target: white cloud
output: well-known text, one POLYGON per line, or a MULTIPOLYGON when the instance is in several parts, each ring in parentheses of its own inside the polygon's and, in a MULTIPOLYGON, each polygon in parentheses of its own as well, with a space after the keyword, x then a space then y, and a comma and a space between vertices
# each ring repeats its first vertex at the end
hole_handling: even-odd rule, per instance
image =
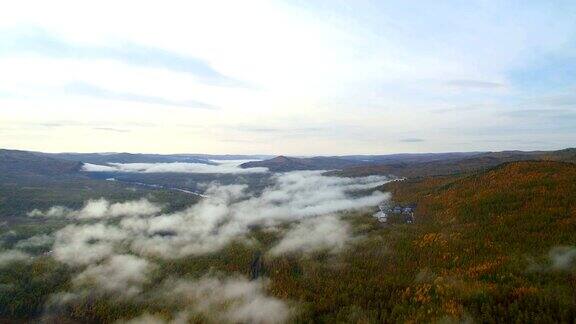
POLYGON ((223 161, 213 161, 219 163, 216 165, 193 163, 178 162, 170 163, 111 163, 107 166, 85 163, 83 167, 83 171, 94 172, 125 172, 148 173, 218 173, 231 174, 259 173, 268 172, 267 168, 260 167, 243 169, 239 167, 239 165, 250 160, 231 160, 223 161))
MULTIPOLYGON (((118 245, 127 246, 135 253, 146 256, 173 258, 209 253, 219 250, 234 240, 243 240, 254 224, 274 229, 281 224, 300 221, 349 210, 370 208, 387 199, 388 195, 377 191, 370 194, 359 194, 358 190, 373 188, 387 181, 386 177, 374 176, 362 178, 323 177, 319 171, 299 171, 272 176, 273 184, 257 196, 250 195, 244 185, 223 185, 213 184, 206 190, 206 197, 187 209, 168 214, 160 214, 152 204, 131 202, 112 204, 102 200, 88 202, 81 210, 67 213, 77 220, 100 220, 96 223, 68 226, 57 232, 54 247, 54 254, 57 259, 70 264, 85 264, 104 259, 113 253, 118 245), (120 221, 113 221, 112 217, 120 217, 120 221)), ((295 232, 286 236, 287 242, 283 243, 281 250, 300 249, 307 252, 318 248, 339 249, 347 237, 346 225, 336 218, 323 217, 316 221, 309 221, 295 227, 295 232), (297 237, 305 234, 302 226, 314 226, 309 234, 333 232, 322 239, 297 242, 297 237)))
POLYGON ((576 266, 576 247, 570 246, 564 246, 562 247, 555 247, 549 251, 549 258, 552 263, 551 268, 557 270, 568 270, 576 266))
POLYGON ((113 255, 108 259, 99 264, 91 265, 74 277, 73 284, 77 287, 93 287, 104 292, 112 292, 127 297, 131 297, 136 295, 142 291, 142 285, 148 282, 149 276, 154 267, 149 261, 132 255, 113 255))
MULTIPOLYGON (((4 31, 2 44, 23 45, 26 32, 41 30, 57 39, 33 42, 34 54, 3 50, 0 60, 0 84, 8 96, 0 99, 3 106, 11 106, 0 119, 5 129, 7 146, 56 151, 120 151, 125 150, 167 152, 269 152, 299 154, 408 151, 432 151, 463 149, 461 130, 502 123, 491 109, 459 114, 464 117, 428 114, 429 110, 479 104, 501 107, 520 98, 522 83, 510 75, 517 69, 527 68, 529 73, 548 73, 537 64, 572 53, 574 20, 563 7, 542 2, 523 5, 493 1, 408 5, 403 2, 368 1, 349 5, 340 2, 317 4, 259 0, 243 3, 221 0, 206 2, 172 1, 165 3, 126 1, 119 3, 105 0, 83 5, 68 0, 42 1, 22 0, 4 7, 0 15, 0 29, 4 31), (126 102, 104 98, 96 99, 66 94, 62 87, 73 82, 82 82, 115 92, 180 101, 192 99, 222 107, 221 111, 202 111, 158 104, 126 102), (81 127, 53 130, 10 127, 17 121, 52 121, 64 118, 85 121, 158 123, 159 127, 145 130, 129 127, 125 133, 104 132, 81 127), (241 124, 273 126, 280 129, 297 127, 317 120, 332 131, 297 137, 237 131, 233 126, 241 124), (207 82, 206 76, 221 75, 254 86, 241 88, 207 82), (406 137, 427 138, 426 144, 389 140, 406 137), (450 80, 466 80, 464 87, 445 87, 450 80), (153 27, 148 20, 158 12, 165 13, 153 27), (500 90, 485 85, 503 84, 500 90), (151 60, 142 60, 142 49, 151 60), (444 130, 451 127, 456 128, 454 133, 444 130)), ((540 138, 548 143, 569 143, 569 138, 548 135, 540 138)), ((466 143, 479 136, 466 135, 466 143)), ((477 149, 476 144, 467 144, 464 148, 477 149)), ((523 133, 512 139, 518 143, 523 133)))
POLYGON ((190 314, 199 313, 216 322, 237 323, 282 323, 287 321, 291 313, 289 306, 279 299, 265 295, 265 281, 251 281, 241 278, 228 278, 223 280, 216 278, 207 277, 196 281, 190 281, 180 280, 168 285, 166 289, 171 298, 175 298, 186 304, 191 305, 190 314))
POLYGON ((294 312, 293 308, 283 301, 275 297, 267 295, 265 290, 267 282, 262 280, 250 281, 240 277, 232 277, 223 279, 209 276, 196 280, 174 280, 165 282, 164 287, 157 291, 164 302, 171 303, 179 306, 179 310, 167 320, 165 314, 161 316, 153 314, 145 313, 135 318, 119 321, 119 323, 132 324, 140 323, 153 324, 183 324, 195 319, 200 315, 206 321, 216 323, 259 323, 264 324, 283 323, 288 321, 294 312))
POLYGON ((3 251, 0 251, 0 267, 2 267, 14 262, 27 261, 31 260, 31 256, 25 253, 18 250, 7 250, 3 251))
MULTIPOLYGON (((227 323, 281 323, 289 320, 294 311, 293 306, 266 293, 266 281, 259 280, 251 281, 238 277, 226 278, 206 277, 196 280, 184 280, 180 278, 168 278, 161 286, 148 287, 157 266, 147 258, 175 259, 218 251, 235 240, 245 240, 253 225, 258 225, 270 230, 276 230, 288 223, 288 230, 282 233, 281 241, 269 251, 274 255, 296 252, 307 253, 322 250, 338 252, 353 238, 348 224, 337 216, 338 212, 371 208, 389 198, 387 194, 376 192, 369 194, 361 190, 373 188, 387 181, 386 177, 345 178, 327 177, 316 171, 300 171, 274 175, 270 186, 257 195, 250 195, 245 185, 211 185, 206 189, 207 197, 186 209, 172 213, 164 213, 146 201, 134 201, 112 204, 105 200, 88 201, 80 210, 55 209, 76 222, 55 232, 52 256, 57 260, 70 266, 75 273, 70 291, 53 295, 48 304, 48 308, 77 303, 96 294, 113 298, 128 298, 136 302, 159 302, 175 311, 166 319, 167 314, 145 314, 126 321, 133 322, 180 324, 199 317, 212 322, 227 323)), ((16 258, 24 258, 24 254, 18 254, 16 258)))
POLYGON ((106 165, 101 165, 88 163, 84 163, 82 167, 83 172, 84 171, 91 172, 117 172, 119 168, 115 167, 106 165))
POLYGON ((123 216, 142 215, 151 215, 157 213, 161 211, 161 207, 145 199, 140 200, 133 201, 129 201, 122 203, 115 203, 110 205, 108 211, 107 211, 111 217, 123 216))
POLYGON ((97 200, 90 200, 85 204, 84 208, 81 209, 78 214, 78 218, 100 218, 104 217, 107 213, 110 206, 107 200, 103 199, 99 199, 97 200))
POLYGON ((104 259, 114 254, 114 245, 123 240, 127 239, 127 233, 115 226, 96 223, 97 224, 79 225, 69 225, 56 232, 55 242, 53 246, 53 255, 56 260, 72 265, 87 265, 104 259))
POLYGON ((22 240, 16 243, 15 247, 21 249, 50 246, 54 241, 54 237, 50 235, 46 234, 42 234, 40 235, 36 235, 24 240, 22 240))
POLYGON ((181 313, 176 316, 173 320, 167 320, 160 316, 154 315, 146 313, 137 317, 127 320, 121 320, 116 322, 119 324, 187 324, 189 323, 188 319, 188 315, 185 313, 181 313))
POLYGON ((332 215, 328 215, 304 220, 294 226, 285 234, 280 242, 270 250, 271 254, 276 255, 294 252, 302 252, 307 253, 322 250, 328 250, 334 252, 340 251, 347 243, 351 236, 349 224, 332 215))
POLYGON ((349 210, 355 210, 374 206, 387 199, 388 195, 378 192, 368 195, 353 197, 347 191, 372 188, 388 180, 384 177, 348 178, 325 177, 319 172, 300 171, 277 175, 273 178, 276 184, 264 190, 260 196, 248 196, 243 185, 225 186, 214 185, 205 192, 208 197, 186 210, 172 214, 161 215, 153 218, 133 218, 123 219, 120 224, 122 228, 132 231, 134 239, 131 247, 139 253, 170 257, 180 257, 185 255, 206 253, 218 250, 231 241, 243 237, 252 225, 260 225, 271 227, 284 223, 349 210), (156 233, 162 233, 170 235, 153 235, 156 233))
POLYGON ((28 213, 29 216, 36 217, 63 217, 79 219, 90 219, 113 218, 123 216, 152 215, 161 211, 161 207, 145 199, 136 200, 119 203, 111 203, 103 198, 93 200, 88 200, 82 209, 78 210, 74 210, 61 206, 55 206, 50 208, 44 212, 36 209, 28 213))
POLYGON ((33 210, 27 213, 28 216, 33 217, 61 217, 70 213, 72 210, 68 208, 61 206, 53 206, 46 211, 44 212, 40 210, 36 209, 33 210))

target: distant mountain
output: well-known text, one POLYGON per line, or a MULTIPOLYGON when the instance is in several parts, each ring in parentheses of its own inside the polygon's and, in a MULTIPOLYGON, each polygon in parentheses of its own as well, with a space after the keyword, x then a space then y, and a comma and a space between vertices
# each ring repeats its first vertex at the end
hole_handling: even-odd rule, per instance
POLYGON ((273 155, 253 155, 231 154, 216 155, 214 154, 175 154, 171 156, 180 157, 191 157, 200 159, 211 160, 263 160, 273 158, 273 155))
POLYGON ((208 164, 215 164, 207 159, 186 155, 172 155, 150 154, 117 153, 116 153, 38 153, 43 155, 66 160, 73 161, 78 161, 88 163, 97 164, 120 163, 165 163, 182 162, 208 164))
POLYGON ((283 172, 301 170, 329 170, 340 169, 365 164, 365 162, 346 159, 338 157, 322 157, 300 158, 282 156, 278 156, 271 159, 260 161, 254 161, 241 164, 240 167, 244 168, 265 167, 274 172, 283 172))
POLYGON ((468 158, 488 152, 450 152, 448 153, 406 153, 383 155, 351 155, 341 156, 341 158, 367 163, 379 164, 390 163, 407 163, 430 162, 444 160, 450 160, 468 158))
POLYGON ((411 160, 406 160, 398 159, 392 162, 355 166, 338 171, 334 171, 327 173, 328 175, 347 176, 352 177, 356 176, 379 175, 393 175, 411 178, 457 174, 466 173, 484 170, 508 162, 533 160, 538 161, 548 160, 548 161, 571 162, 576 162, 576 149, 571 148, 557 151, 510 151, 477 153, 470 155, 463 155, 460 157, 453 155, 446 159, 423 162, 411 160))
MULTIPOLYGON (((357 155, 341 156, 295 157, 279 156, 264 160, 248 162, 241 164, 241 168, 265 167, 274 172, 284 172, 298 170, 331 170, 328 175, 351 176, 362 176, 375 174, 394 175, 406 177, 419 177, 445 175, 471 172, 486 169, 507 162, 531 160, 543 160, 567 162, 576 162, 576 148, 554 151, 538 151, 466 152, 407 154, 373 155, 357 155)), ((82 163, 100 164, 105 165, 111 163, 162 163, 181 162, 211 164, 216 164, 213 160, 245 160, 266 157, 261 155, 228 155, 182 154, 164 155, 158 154, 108 153, 47 153, 11 150, 0 150, 0 171, 6 174, 15 174, 56 175, 77 173, 81 169, 82 163)))
POLYGON ((214 165, 218 164, 213 160, 258 160, 267 159, 271 157, 266 155, 240 155, 228 154, 222 155, 200 154, 154 154, 132 153, 41 153, 37 153, 52 157, 72 161, 77 161, 94 164, 99 164, 103 165, 111 163, 172 163, 176 162, 205 164, 214 165))
POLYGON ((558 161, 569 162, 576 163, 576 148, 569 148, 565 149, 551 152, 545 152, 540 155, 540 156, 543 160, 558 161))
POLYGON ((0 149, 0 173, 2 178, 20 176, 52 176, 78 174, 78 173, 82 167, 82 162, 64 160, 50 157, 43 154, 25 151, 0 149))
POLYGON ((12 222, 27 222, 32 220, 27 217, 21 217, 34 208, 46 209, 56 205, 61 205, 78 208, 88 199, 95 199, 103 197, 117 201, 147 197, 154 193, 156 198, 165 196, 170 204, 188 203, 198 200, 197 196, 184 193, 174 190, 164 190, 159 187, 136 186, 118 181, 106 181, 102 179, 93 179, 86 172, 80 172, 84 163, 57 158, 52 155, 34 152, 0 149, 0 223, 7 221, 12 222))

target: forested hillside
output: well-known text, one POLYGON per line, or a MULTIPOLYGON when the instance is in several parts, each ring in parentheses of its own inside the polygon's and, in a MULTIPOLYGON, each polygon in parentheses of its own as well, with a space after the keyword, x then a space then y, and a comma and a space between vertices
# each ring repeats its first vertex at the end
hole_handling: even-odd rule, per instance
POLYGON ((431 275, 433 280, 413 286, 411 292, 443 313, 456 312, 483 321, 571 322, 576 317, 576 267, 576 165, 556 162, 516 162, 503 165, 487 172, 468 177, 450 177, 430 178, 418 181, 390 183, 385 187, 394 193, 394 199, 405 202, 417 202, 417 225, 414 232, 406 232, 411 242, 404 237, 400 242, 405 243, 401 264, 414 266, 427 275, 431 275))
MULTIPOLYGON (((301 254, 272 255, 266 252, 278 241, 281 233, 265 231, 255 228, 249 235, 250 244, 235 242, 218 252, 172 260, 154 260, 158 265, 140 297, 118 300, 113 296, 87 295, 66 307, 46 313, 43 306, 52 292, 69 289, 72 270, 46 256, 37 258, 31 265, 22 264, 1 270, 0 282, 13 284, 10 289, 0 291, 0 315, 6 319, 33 319, 42 316, 58 321, 70 320, 79 321, 110 322, 148 312, 169 320, 182 305, 180 300, 167 303, 155 295, 163 279, 171 277, 202 278, 207 272, 221 276, 262 277, 268 282, 267 293, 288 303, 294 310, 289 320, 299 322, 425 322, 429 321, 524 322, 544 323, 573 322, 576 312, 576 164, 545 161, 508 163, 482 173, 466 176, 437 177, 388 183, 382 188, 393 193, 393 201, 401 203, 417 203, 415 224, 391 224, 384 226, 374 220, 369 212, 351 212, 343 216, 351 226, 356 240, 340 253, 320 252, 301 254)), ((200 322, 212 321, 209 316, 199 315, 193 319, 200 322)))
POLYGON ((13 150, 8 150, 0 149, 0 179, 4 182, 14 179, 20 179, 25 177, 56 176, 63 176, 78 173, 82 167, 82 163, 78 161, 68 161, 54 158, 33 152, 13 150))
POLYGON ((118 182, 92 178, 81 170, 83 163, 55 157, 56 155, 25 151, 0 149, 0 222, 30 222, 25 216, 27 212, 35 208, 48 208, 54 205, 62 205, 72 208, 79 208, 86 200, 104 197, 113 201, 119 201, 150 196, 172 206, 180 206, 196 202, 198 197, 183 193, 167 190, 155 189, 118 182))
POLYGON ((571 148, 567 149, 554 151, 509 151, 480 153, 468 156, 455 157, 425 162, 405 160, 401 160, 383 163, 377 163, 361 166, 355 166, 327 173, 330 175, 353 177, 380 174, 391 174, 402 177, 412 178, 416 178, 436 176, 443 176, 457 174, 464 174, 486 170, 508 162, 523 161, 547 161, 570 162, 576 162, 576 149, 571 148))

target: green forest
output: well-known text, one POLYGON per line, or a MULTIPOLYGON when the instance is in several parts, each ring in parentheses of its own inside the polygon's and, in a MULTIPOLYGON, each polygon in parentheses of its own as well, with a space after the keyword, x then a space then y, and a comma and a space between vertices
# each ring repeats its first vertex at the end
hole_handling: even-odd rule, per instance
MULTIPOLYGON (((576 314, 576 165, 557 162, 513 162, 476 174, 424 178, 388 183, 381 189, 391 192, 395 203, 417 203, 415 223, 381 225, 366 212, 350 212, 343 216, 351 225, 357 240, 340 253, 322 252, 273 256, 265 253, 278 239, 278 234, 254 228, 250 235, 251 244, 233 242, 218 252, 172 260, 154 259, 157 265, 138 297, 118 298, 113 295, 89 293, 71 303, 55 308, 49 306, 50 297, 56 292, 70 290, 74 268, 51 259, 46 247, 35 250, 36 258, 13 263, 0 269, 0 315, 2 321, 34 321, 41 318, 50 322, 111 322, 133 318, 144 312, 171 321, 186 300, 159 300, 154 292, 160 290, 164 279, 174 277, 197 279, 209 273, 217 277, 250 278, 255 255, 261 264, 256 280, 267 280, 266 293, 289 303, 292 310, 289 321, 299 323, 322 322, 371 323, 394 322, 530 322, 534 323, 573 322, 576 314)), ((47 224, 22 224, 2 232, 3 248, 8 249, 22 237, 49 232, 62 224, 55 222, 47 224)), ((189 322, 214 322, 209 315, 201 313, 189 318, 189 322)))

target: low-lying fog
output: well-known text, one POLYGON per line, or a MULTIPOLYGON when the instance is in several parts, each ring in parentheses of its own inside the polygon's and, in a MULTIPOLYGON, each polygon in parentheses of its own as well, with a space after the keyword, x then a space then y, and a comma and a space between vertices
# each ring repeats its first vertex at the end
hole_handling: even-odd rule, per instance
POLYGON ((224 174, 238 174, 259 173, 268 172, 267 168, 260 167, 243 169, 239 166, 243 163, 255 160, 210 160, 211 164, 181 162, 163 163, 110 163, 107 165, 101 165, 86 163, 83 166, 83 171, 92 172, 126 172, 149 173, 201 173, 224 174))
MULTIPOLYGON (((266 279, 251 281, 241 277, 222 278, 207 274, 202 279, 163 278, 159 288, 152 292, 145 289, 160 260, 172 260, 217 252, 233 242, 257 244, 249 234, 255 229, 277 233, 279 240, 265 253, 270 259, 285 254, 305 254, 321 251, 336 253, 353 243, 355 239, 346 220, 342 219, 342 212, 373 208, 389 197, 386 193, 370 190, 388 181, 387 177, 375 176, 356 178, 324 177, 320 171, 299 171, 271 175, 273 183, 258 194, 251 194, 246 185, 223 185, 212 183, 207 186, 206 197, 188 208, 172 213, 162 213, 163 207, 146 199, 116 203, 101 199, 87 201, 82 208, 75 210, 58 205, 46 210, 32 210, 29 217, 59 218, 69 220, 70 224, 51 234, 29 238, 18 243, 7 257, 20 260, 33 257, 25 252, 29 244, 51 246, 53 258, 74 269, 75 273, 70 290, 65 293, 54 294, 50 302, 51 307, 58 307, 93 293, 111 294, 122 299, 151 298, 150 294, 167 303, 171 300, 191 300, 173 317, 184 321, 194 314, 206 314, 216 321, 245 322, 281 322, 287 320, 296 306, 289 301, 281 300, 266 294, 266 279)), ((146 172, 157 165, 114 165, 108 168, 146 172)), ((159 318, 150 314, 142 314, 137 321, 163 322, 159 318)), ((234 166, 211 166, 201 166, 234 168, 234 166)), ((169 164, 179 169, 182 164, 169 164)))

